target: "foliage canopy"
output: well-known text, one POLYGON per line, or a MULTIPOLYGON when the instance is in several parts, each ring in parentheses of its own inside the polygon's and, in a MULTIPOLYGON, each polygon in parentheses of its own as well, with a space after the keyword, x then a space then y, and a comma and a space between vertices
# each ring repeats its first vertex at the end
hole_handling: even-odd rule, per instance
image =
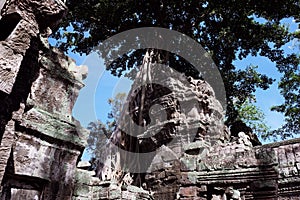
MULTIPOLYGON (((283 46, 299 36, 299 32, 290 32, 287 26, 282 24, 281 20, 287 18, 300 19, 300 4, 298 0, 273 1, 265 0, 247 0, 243 1, 229 0, 202 0, 198 1, 188 0, 179 1, 175 0, 155 0, 149 1, 125 0, 121 1, 101 0, 68 0, 67 4, 69 12, 62 25, 60 30, 54 33, 54 37, 62 41, 59 45, 64 51, 71 50, 81 53, 88 53, 106 39, 125 30, 141 27, 162 27, 178 31, 191 37, 201 44, 209 53, 221 72, 225 85, 228 105, 227 110, 227 124, 231 124, 238 117, 238 113, 233 102, 237 100, 235 104, 242 105, 248 98, 252 98, 257 88, 268 89, 269 85, 273 83, 273 79, 264 74, 260 74, 255 68, 244 66, 244 70, 238 69, 233 64, 233 60, 245 58, 249 55, 266 57, 276 64, 276 68, 282 75, 279 86, 281 93, 285 99, 284 104, 273 107, 275 111, 282 112, 286 118, 286 123, 281 129, 274 131, 284 138, 294 133, 300 133, 300 96, 299 87, 300 81, 299 54, 285 52, 283 46), (264 23, 259 22, 257 18, 264 19, 264 23), (68 27, 73 26, 72 32, 68 27)), ((111 64, 108 68, 114 75, 121 76, 123 72, 141 64, 145 51, 136 51, 126 55, 116 63, 111 64)), ((187 65, 181 61, 179 68, 183 71, 188 70, 187 65)), ((173 55, 170 59, 177 60, 173 55)))

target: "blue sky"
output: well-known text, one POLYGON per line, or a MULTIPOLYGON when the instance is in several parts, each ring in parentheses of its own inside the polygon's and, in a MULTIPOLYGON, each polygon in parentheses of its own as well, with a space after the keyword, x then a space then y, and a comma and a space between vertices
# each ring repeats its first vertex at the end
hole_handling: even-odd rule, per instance
MULTIPOLYGON (((74 59, 77 65, 87 65, 89 69, 88 77, 84 82, 86 86, 80 91, 79 96, 74 107, 73 112, 74 117, 81 122, 82 126, 87 127, 89 122, 99 119, 104 122, 106 122, 107 114, 110 110, 110 107, 106 100, 115 96, 119 92, 129 92, 131 82, 124 78, 120 79, 111 75, 110 72, 106 71, 103 61, 95 52, 87 56, 85 55, 81 56, 70 52, 68 55, 74 59)), ((275 112, 269 110, 271 106, 282 104, 283 99, 278 90, 277 86, 280 75, 275 68, 275 64, 266 58, 258 56, 258 57, 249 56, 242 60, 237 60, 233 63, 239 68, 242 69, 249 65, 256 65, 261 66, 258 70, 262 73, 276 79, 276 82, 266 91, 259 89, 256 92, 256 105, 265 113, 267 124, 273 129, 279 128, 284 122, 284 118, 282 114, 275 112)), ((293 31, 297 29, 297 24, 290 19, 286 19, 282 21, 282 23, 289 24, 290 30, 293 31)), ((292 42, 283 47, 287 53, 295 52, 299 53, 299 48, 292 48, 292 42)), ((85 152, 82 160, 88 160, 89 158, 88 154, 85 152)), ((257 19, 259 22, 264 23, 264 19, 257 19)), ((55 41, 50 38, 50 43, 55 43, 55 41)))
MULTIPOLYGON (((107 113, 111 110, 107 100, 110 98, 114 97, 117 93, 122 92, 128 93, 132 82, 125 78, 118 78, 110 74, 110 72, 105 70, 103 61, 95 52, 87 56, 79 56, 78 60, 82 63, 77 63, 77 65, 87 65, 89 69, 88 76, 84 81, 85 87, 80 90, 79 96, 75 104, 73 111, 73 116, 81 122, 82 126, 87 127, 88 123, 99 119, 104 122, 105 122, 107 118, 107 113)), ((73 54, 75 61, 78 55, 73 54)))
MULTIPOLYGON (((255 57, 250 55, 245 58, 245 59, 233 61, 236 67, 242 69, 249 65, 259 66, 258 71, 263 74, 265 74, 272 78, 277 80, 272 84, 268 90, 257 89, 256 94, 255 92, 257 102, 255 103, 263 112, 266 116, 266 121, 271 130, 279 128, 284 122, 284 118, 283 114, 276 112, 270 110, 271 107, 275 105, 279 105, 284 102, 284 98, 280 95, 280 91, 278 89, 278 81, 280 80, 281 74, 277 70, 274 63, 267 58, 260 56, 255 57)), ((283 48, 286 54, 296 53, 299 55, 300 51, 299 46, 295 46, 295 40, 286 44, 283 48)), ((281 23, 286 25, 291 33, 298 29, 298 24, 294 22, 294 20, 290 18, 282 19, 281 23)), ((259 23, 263 23, 267 22, 264 18, 255 18, 259 23)))

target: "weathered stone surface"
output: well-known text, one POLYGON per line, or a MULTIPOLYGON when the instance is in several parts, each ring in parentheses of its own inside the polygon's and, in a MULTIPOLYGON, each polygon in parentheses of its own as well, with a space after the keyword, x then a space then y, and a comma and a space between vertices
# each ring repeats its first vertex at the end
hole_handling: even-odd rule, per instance
MULTIPOLYGON (((197 160, 196 162, 203 165, 195 169, 194 165, 190 165, 187 161, 191 155, 185 155, 180 159, 185 163, 184 168, 177 172, 177 195, 176 199, 192 198, 213 199, 222 199, 225 194, 225 188, 233 186, 234 190, 233 200, 235 195, 241 196, 235 199, 243 198, 246 199, 288 199, 293 197, 297 198, 300 194, 299 185, 300 181, 299 174, 299 164, 296 160, 299 153, 299 138, 281 143, 260 146, 253 148, 243 147, 239 144, 233 143, 221 144, 211 147, 209 153, 206 157, 194 156, 190 157, 197 160), (212 189, 215 185, 224 189, 218 190, 212 189), (290 155, 288 159, 286 155, 290 155), (219 194, 222 190, 223 194, 219 194)), ((155 171, 146 176, 146 181, 150 190, 155 191, 154 196, 159 199, 166 193, 173 194, 175 186, 167 192, 160 186, 167 184, 166 179, 155 171), (161 185, 157 187, 154 183, 161 185), (158 183, 156 180, 160 180, 158 183)), ((166 169, 165 174, 172 169, 166 169)))
POLYGON ((1 27, 1 30, 5 29, 9 32, 2 32, 0 44, 0 48, 1 52, 0 57, 0 90, 8 94, 12 93, 12 88, 15 82, 21 63, 26 52, 30 47, 32 38, 37 37, 39 33, 43 33, 48 26, 53 27, 65 13, 66 7, 59 1, 37 1, 23 0, 21 1, 1 1, 1 25, 6 27, 1 27), (47 25, 43 22, 48 21, 47 25))
POLYGON ((72 109, 79 91, 83 86, 82 80, 86 77, 86 68, 76 66, 74 61, 57 50, 50 48, 46 38, 49 34, 50 29, 56 25, 67 9, 61 1, 35 1, 25 0, 17 1, 11 0, 1 4, 1 18, 0 22, 1 30, 6 30, 0 33, 0 101, 1 105, 0 112, 0 180, 1 184, 0 193, 0 199, 71 199, 75 185, 75 175, 78 158, 82 153, 86 143, 87 133, 72 116, 72 109))
POLYGON ((1 152, 0 163, 0 182, 2 182, 5 171, 7 164, 9 158, 11 154, 11 149, 14 142, 14 121, 12 120, 10 121, 9 121, 5 128, 5 133, 4 131, 3 137, 1 141, 0 152, 1 152))
POLYGON ((196 186, 192 186, 188 187, 180 187, 179 192, 180 197, 196 197, 198 192, 198 187, 196 186))
POLYGON ((124 155, 124 151, 120 151, 120 155, 124 161, 119 168, 126 169, 133 173, 139 164, 140 171, 150 171, 161 168, 167 168, 173 163, 168 161, 176 160, 179 164, 179 159, 185 152, 190 155, 197 154, 205 155, 211 145, 227 138, 224 129, 223 118, 224 112, 221 105, 215 96, 213 89, 207 82, 189 77, 177 72, 175 74, 173 69, 165 67, 160 69, 161 66, 155 64, 144 58, 143 66, 141 66, 141 71, 137 76, 129 93, 123 112, 120 117, 118 127, 111 136, 111 143, 118 145, 120 144, 124 147, 126 151, 136 151, 135 148, 140 152, 155 152, 146 158, 139 159, 124 155), (150 79, 144 77, 146 72, 142 71, 149 65, 152 70, 149 75, 154 82, 142 85, 143 81, 150 79), (156 72, 164 70, 162 74, 156 72), (143 106, 144 110, 138 110, 143 106))
POLYGON ((73 199, 75 200, 88 199, 113 199, 117 200, 122 199, 127 199, 148 200, 152 199, 150 192, 138 187, 134 186, 120 187, 122 186, 111 181, 100 181, 100 179, 92 176, 91 172, 85 170, 77 169, 76 174, 75 187, 73 199))

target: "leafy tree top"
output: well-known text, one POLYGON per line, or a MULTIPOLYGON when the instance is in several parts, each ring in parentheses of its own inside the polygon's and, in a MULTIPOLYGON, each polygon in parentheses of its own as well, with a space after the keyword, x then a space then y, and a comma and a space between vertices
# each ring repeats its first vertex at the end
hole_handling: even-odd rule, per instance
MULTIPOLYGON (((287 124, 279 134, 295 133, 299 132, 299 98, 299 58, 298 54, 286 54, 282 47, 295 38, 299 37, 299 32, 289 32, 288 27, 280 23, 282 19, 287 18, 300 19, 300 4, 298 0, 274 1, 264 0, 260 1, 252 0, 241 1, 231 0, 222 1, 218 0, 195 1, 189 0, 178 1, 172 0, 158 0, 146 1, 126 0, 122 1, 100 0, 70 0, 66 2, 70 11, 60 29, 53 36, 62 41, 59 45, 64 51, 69 49, 81 53, 88 53, 103 41, 111 36, 126 30, 141 27, 162 27, 178 31, 191 37, 200 43, 209 53, 221 72, 225 85, 228 105, 227 110, 227 124, 232 123, 238 115, 232 100, 237 99, 237 104, 243 104, 248 98, 252 97, 257 88, 267 89, 274 80, 250 67, 238 71, 232 62, 237 59, 243 59, 249 55, 266 57, 276 64, 277 69, 282 75, 279 86, 282 94, 286 99, 285 103, 272 109, 285 114, 287 124), (267 21, 263 23, 257 22, 256 18, 262 18, 267 21), (71 32, 67 29, 70 25, 74 28, 71 32)), ((136 51, 122 57, 108 67, 112 74, 119 76, 125 71, 141 63, 145 51, 136 51)), ((177 62, 177 66, 183 71, 190 69, 184 62, 177 62)), ((178 59, 174 56, 169 58, 170 62, 178 59)))

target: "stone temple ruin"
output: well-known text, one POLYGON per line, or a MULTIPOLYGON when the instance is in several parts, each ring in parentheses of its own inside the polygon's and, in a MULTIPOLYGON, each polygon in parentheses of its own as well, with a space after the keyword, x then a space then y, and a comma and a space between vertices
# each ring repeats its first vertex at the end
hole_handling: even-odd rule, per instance
POLYGON ((212 89, 205 81, 179 77, 175 78, 163 77, 164 83, 170 87, 171 91, 152 84, 144 93, 136 87, 132 88, 127 106, 129 111, 128 115, 122 116, 125 123, 129 115, 135 122, 148 124, 148 130, 140 130, 150 137, 126 136, 123 131, 130 125, 122 123, 122 129, 115 130, 110 143, 127 150, 143 152, 159 149, 163 151, 145 161, 147 173, 126 174, 121 170, 124 165, 131 167, 121 152, 115 151, 115 155, 119 161, 118 167, 103 169, 101 178, 95 177, 95 172, 88 170, 89 165, 79 160, 85 147, 88 133, 72 116, 72 109, 80 90, 84 85, 82 81, 88 74, 85 66, 76 66, 73 60, 58 50, 49 46, 47 39, 52 30, 68 10, 60 0, 7 0, 0 2, 0 102, 0 200, 7 200, 50 200, 138 199, 180 199, 184 200, 251 199, 300 199, 300 139, 256 146, 249 133, 240 132, 236 135, 231 135, 230 131, 222 124, 223 110, 215 97, 212 89), (144 101, 143 106, 160 123, 151 123, 151 115, 135 109, 141 107, 142 103, 135 98, 142 94, 148 99, 156 96, 156 103, 162 106, 150 109, 151 102, 144 101), (173 141, 170 146, 165 145, 179 133, 186 123, 184 130, 195 133, 192 139, 188 137, 180 137, 188 143, 180 147, 181 141, 173 141), (181 99, 184 109, 175 101, 174 95, 181 99), (161 110, 166 111, 166 115, 160 115, 161 110), (139 116, 143 116, 143 121, 139 120, 139 116), (200 109, 194 106, 200 104, 200 109), (158 134, 151 134, 157 130, 158 134))

